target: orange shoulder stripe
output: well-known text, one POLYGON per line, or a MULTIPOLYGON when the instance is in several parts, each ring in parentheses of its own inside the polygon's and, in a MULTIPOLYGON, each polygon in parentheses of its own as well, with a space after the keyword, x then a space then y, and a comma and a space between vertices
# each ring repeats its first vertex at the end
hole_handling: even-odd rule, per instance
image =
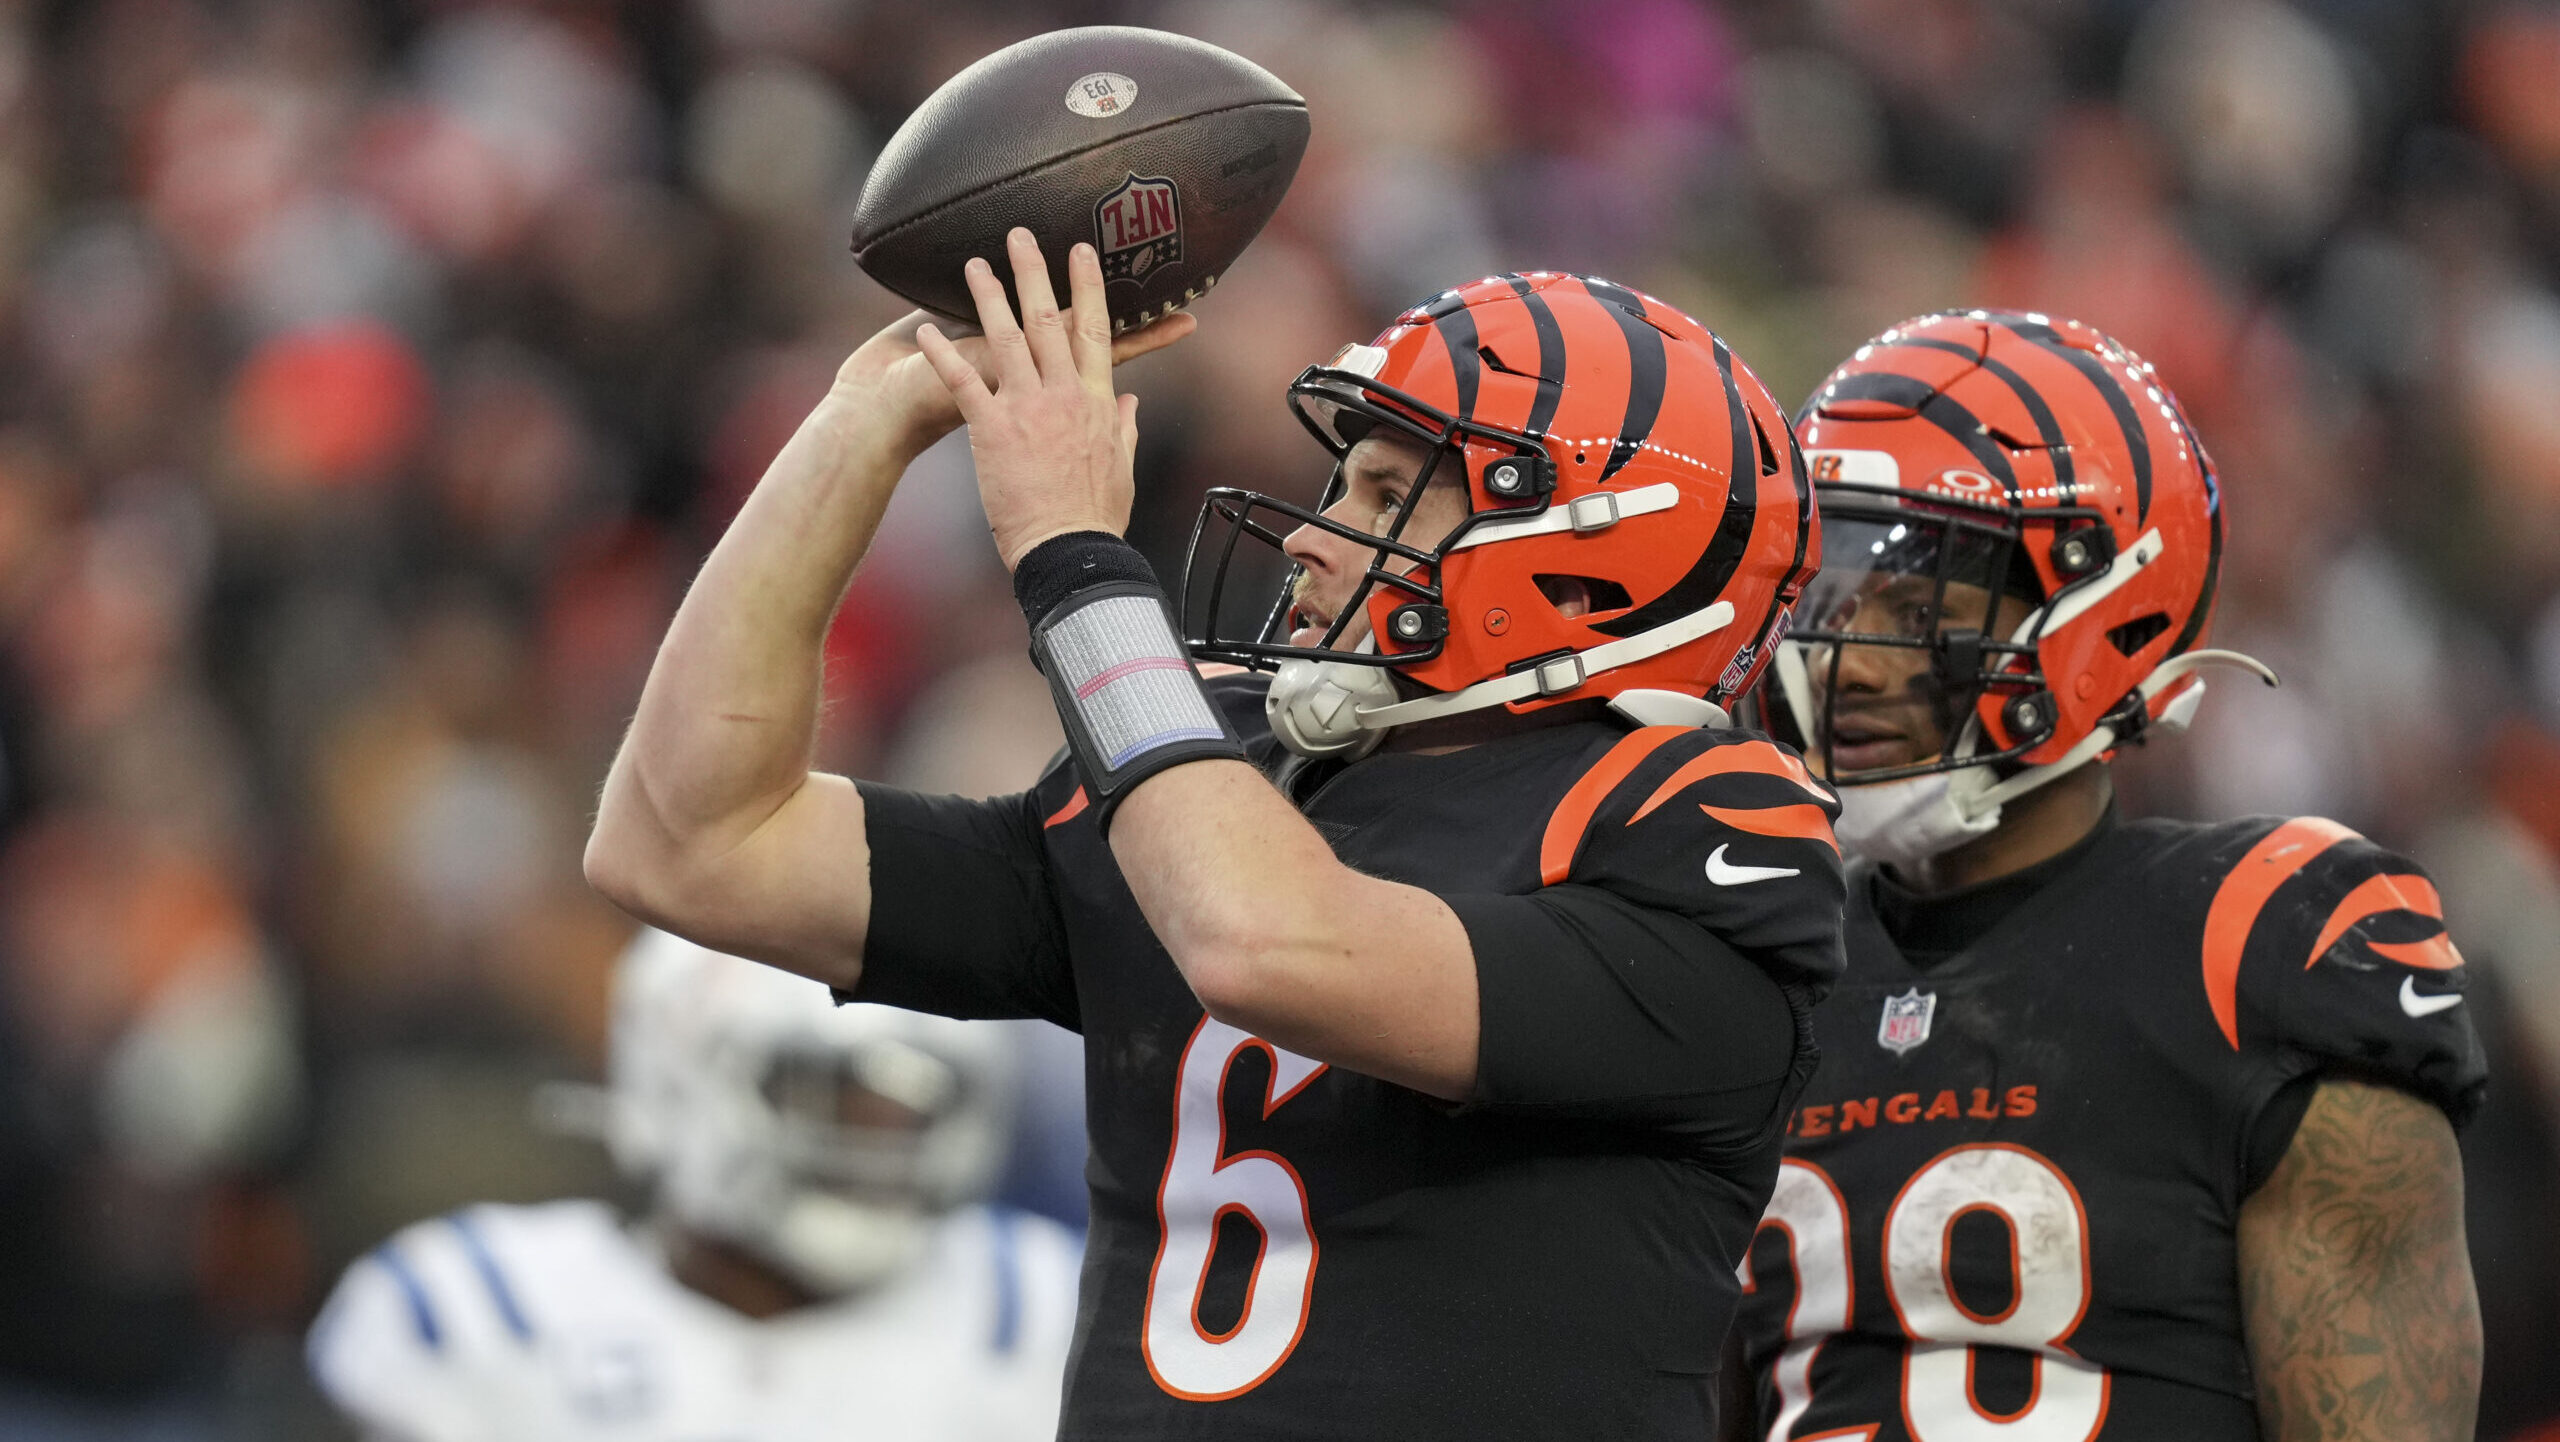
POLYGON ((2203 982, 2210 1008, 2226 1040, 2237 1050, 2237 975, 2246 941, 2265 905, 2280 886, 2330 847, 2359 835, 2339 823, 2321 818, 2300 818, 2284 823, 2256 844, 2222 881, 2210 905, 2205 925, 2202 952, 2203 982))
POLYGON ((1763 808, 1726 808, 1701 804, 1700 809, 1713 818, 1739 830, 1770 837, 1818 840, 1838 851, 1828 815, 1821 806, 1805 803, 1763 808))
POLYGON ((1089 801, 1085 787, 1080 786, 1062 807, 1043 822, 1043 829, 1054 828, 1073 819, 1087 808, 1089 801))
POLYGON ((1638 821, 1691 784, 1718 775, 1749 772, 1774 776, 1797 784, 1818 801, 1827 802, 1834 798, 1813 781, 1801 760, 1767 740, 1717 746, 1685 762, 1637 809, 1628 824, 1638 821))
MULTIPOLYGON (((2348 893, 2333 910, 2305 961, 2305 969, 2317 962, 2352 927, 2373 916, 2405 910, 2443 922, 2440 894, 2424 877, 2404 874, 2371 876, 2348 893)), ((2368 943, 2372 950, 2391 960, 2422 969, 2449 970, 2462 965, 2464 961, 2445 932, 2414 943, 2368 943)))
POLYGON ((1648 755, 1675 737, 1690 733, 1690 727, 1644 727, 1624 737, 1571 787, 1552 814, 1544 834, 1540 854, 1541 882, 1545 885, 1560 885, 1570 873, 1571 864, 1600 804, 1648 755))

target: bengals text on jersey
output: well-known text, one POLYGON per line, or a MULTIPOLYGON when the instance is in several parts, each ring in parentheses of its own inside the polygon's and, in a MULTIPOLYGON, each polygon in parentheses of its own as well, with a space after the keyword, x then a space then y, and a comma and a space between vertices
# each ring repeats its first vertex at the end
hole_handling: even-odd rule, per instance
POLYGON ((2484 1089, 2484 1060, 2463 1004, 2464 973, 2432 886, 2417 868, 2336 823, 2312 818, 2207 824, 2110 820, 2086 842, 2041 866, 1952 897, 1916 899, 1866 865, 1849 874, 1848 973, 1816 1018, 1824 1062, 1789 1122, 1784 1168, 1744 1269, 1743 1339, 1760 1409, 1751 1437, 1902 1442, 2002 1438, 2033 1442, 2211 1442, 2260 1436, 2242 1320, 2235 1227, 2243 1199, 2272 1172, 2324 1071, 2392 1082, 2464 1121, 2484 1089))

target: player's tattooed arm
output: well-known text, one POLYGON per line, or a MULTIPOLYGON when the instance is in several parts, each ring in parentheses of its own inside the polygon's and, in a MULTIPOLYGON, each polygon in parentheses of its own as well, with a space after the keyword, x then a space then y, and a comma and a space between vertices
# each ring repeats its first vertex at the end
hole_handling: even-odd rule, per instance
POLYGON ((2464 1233, 2462 1163, 2451 1126, 2438 1108, 2396 1088, 2341 1078, 2323 1080, 2277 1171, 2244 1205, 2240 1220, 2240 1279, 2260 1414, 2270 1442, 2453 1442, 2473 1436, 2482 1353, 2481 1323, 2464 1233))

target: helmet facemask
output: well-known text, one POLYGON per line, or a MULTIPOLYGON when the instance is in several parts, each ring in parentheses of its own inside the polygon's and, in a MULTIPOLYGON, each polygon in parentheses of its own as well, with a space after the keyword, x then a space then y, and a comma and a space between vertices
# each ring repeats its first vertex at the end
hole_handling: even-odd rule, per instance
POLYGON ((982 1192, 1000 1159, 1007 1099, 984 1093, 990 1080, 933 1051, 892 1036, 851 1041, 813 1036, 786 1040, 777 1048, 749 1045, 718 1049, 696 1085, 695 1099, 658 1173, 663 1203, 676 1220, 750 1250, 820 1296, 857 1291, 897 1273, 921 1253, 934 1217, 982 1192))
POLYGON ((1184 619, 1190 647, 1198 658, 1271 671, 1293 660, 1391 669, 1418 665, 1439 658, 1449 625, 1441 581, 1444 560, 1471 528, 1488 520, 1542 512, 1554 482, 1544 448, 1531 437, 1448 414, 1373 378, 1387 354, 1378 347, 1352 345, 1324 365, 1308 367, 1288 388, 1292 411, 1336 462, 1320 503, 1312 509, 1249 489, 1221 487, 1208 491, 1192 536, 1184 586, 1184 619), (1289 640, 1307 571, 1292 561, 1274 599, 1249 629, 1231 626, 1227 608, 1241 540, 1248 538, 1283 552, 1289 535, 1302 527, 1319 530, 1369 553, 1360 581, 1313 645, 1289 640), (1363 530, 1331 515, 1351 488, 1348 462, 1358 444, 1377 435, 1399 437, 1419 448, 1423 458, 1408 490, 1380 530, 1363 530), (1419 546, 1405 540, 1424 497, 1444 488, 1462 498, 1466 511, 1447 533, 1419 546), (1516 490, 1519 504, 1478 508, 1470 461, 1481 464, 1486 491, 1516 490), (1356 615, 1372 615, 1372 637, 1345 644, 1356 615))
POLYGON ((839 1295, 886 1281, 919 1257, 938 1215, 983 1196, 993 1183, 1009 1140, 1016 1074, 1001 1034, 967 1023, 868 1005, 836 1006, 817 984, 654 932, 643 932, 618 974, 608 1138, 622 1167, 650 1184, 661 1220, 750 1252, 815 1295, 839 1295))
POLYGON ((972 1081, 948 1060, 896 1039, 879 1039, 855 1048, 786 1049, 766 1057, 756 1095, 762 1107, 743 1107, 737 1125, 752 1149, 763 1154, 732 1177, 732 1184, 771 1189, 755 1216, 712 1214, 713 1226, 737 1221, 735 1240, 762 1255, 814 1292, 831 1295, 860 1289, 900 1270, 923 1249, 932 1217, 970 1198, 988 1159, 975 1154, 993 1135, 959 1121, 988 1100, 965 1095, 972 1081))
POLYGON ((1804 593, 1798 625, 1777 660, 1778 683, 1809 760, 1834 784, 1854 787, 1970 767, 2000 767, 2028 754, 2050 735, 2054 716, 2037 646, 2047 607, 2027 551, 2027 525, 2069 527, 2096 514, 2063 507, 2034 510, 1940 495, 1917 497, 1896 487, 1835 484, 1820 486, 1824 533, 1824 568, 1804 593), (1895 743, 1915 743, 1923 718, 1939 739, 1933 755, 1890 759, 1895 743))

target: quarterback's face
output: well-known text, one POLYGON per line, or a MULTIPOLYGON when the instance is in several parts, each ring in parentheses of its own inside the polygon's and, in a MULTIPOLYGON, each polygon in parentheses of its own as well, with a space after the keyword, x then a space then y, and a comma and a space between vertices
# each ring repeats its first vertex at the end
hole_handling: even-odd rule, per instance
POLYGON ((2012 596, 1996 597, 1985 587, 1954 581, 1946 584, 1943 617, 1931 614, 1935 585, 1930 575, 1881 572, 1868 575, 1854 591, 1839 597, 1817 625, 1849 634, 1919 641, 1917 646, 1848 643, 1810 647, 1807 663, 1818 715, 1828 723, 1831 763, 1844 773, 1920 764, 1938 758, 1947 740, 1928 640, 1940 631, 1975 630, 2004 635, 2025 617, 2029 603, 2012 596))
MULTIPOLYGON (((1391 433, 1369 435, 1351 448, 1342 460, 1343 494, 1322 513, 1329 519, 1356 532, 1385 537, 1408 507, 1413 511, 1397 538, 1403 546, 1431 550, 1465 519, 1468 509, 1460 461, 1454 456, 1443 459, 1427 482, 1416 487, 1429 451, 1418 441, 1391 433)), ((1357 597, 1369 566, 1380 558, 1378 551, 1310 524, 1299 528, 1286 539, 1285 553, 1303 569, 1293 594, 1290 645, 1319 646, 1332 624, 1357 597)), ((1365 610, 1351 617, 1334 644, 1337 650, 1350 650, 1371 632, 1365 610)), ((1412 568, 1409 562, 1389 557, 1383 567, 1399 575, 1412 568)))

